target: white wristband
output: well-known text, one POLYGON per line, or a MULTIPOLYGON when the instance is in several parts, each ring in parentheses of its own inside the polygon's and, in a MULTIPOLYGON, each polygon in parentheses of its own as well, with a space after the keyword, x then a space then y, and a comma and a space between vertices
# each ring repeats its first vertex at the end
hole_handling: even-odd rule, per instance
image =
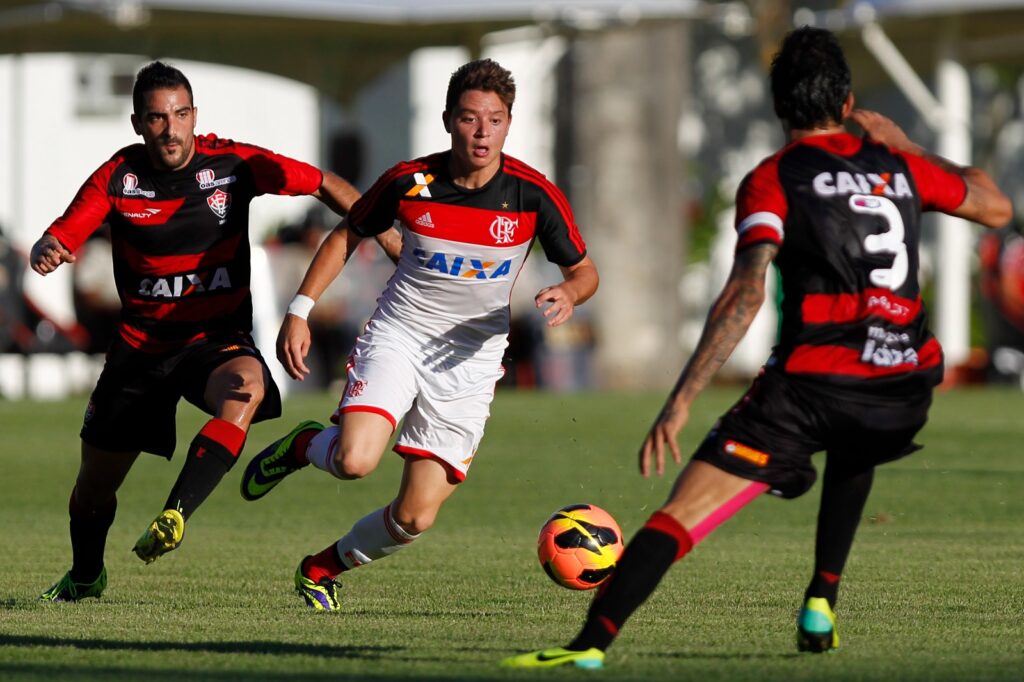
POLYGON ((312 298, 301 294, 297 294, 288 306, 287 313, 305 320, 314 306, 315 302, 312 298))

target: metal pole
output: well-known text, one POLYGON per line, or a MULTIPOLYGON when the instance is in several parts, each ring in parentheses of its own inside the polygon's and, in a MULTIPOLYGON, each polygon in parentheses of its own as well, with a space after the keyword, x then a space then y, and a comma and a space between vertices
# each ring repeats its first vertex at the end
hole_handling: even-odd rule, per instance
MULTIPOLYGON (((935 258, 936 276, 936 333, 944 348, 947 366, 953 367, 966 361, 969 353, 970 299, 970 259, 973 252, 972 234, 968 223, 962 219, 940 214, 937 224, 937 241, 935 258)), ((938 97, 947 115, 938 136, 937 150, 940 155, 958 164, 970 164, 972 159, 971 138, 968 126, 971 104, 970 82, 967 70, 958 60, 954 51, 955 36, 948 32, 941 41, 936 76, 938 97)))

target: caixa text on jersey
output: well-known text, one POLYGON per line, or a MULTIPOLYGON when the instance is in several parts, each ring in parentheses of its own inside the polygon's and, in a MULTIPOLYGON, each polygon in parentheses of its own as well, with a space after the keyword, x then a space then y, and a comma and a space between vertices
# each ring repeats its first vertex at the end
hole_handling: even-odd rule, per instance
POLYGON ((177 298, 222 289, 232 289, 232 284, 227 267, 219 267, 213 270, 202 273, 190 273, 165 277, 141 279, 137 292, 141 296, 151 298, 177 298))
POLYGON ((428 252, 420 248, 415 248, 413 253, 420 265, 427 270, 433 270, 450 276, 471 279, 494 279, 508 275, 511 270, 511 259, 496 261, 487 260, 466 256, 449 254, 442 252, 428 252))

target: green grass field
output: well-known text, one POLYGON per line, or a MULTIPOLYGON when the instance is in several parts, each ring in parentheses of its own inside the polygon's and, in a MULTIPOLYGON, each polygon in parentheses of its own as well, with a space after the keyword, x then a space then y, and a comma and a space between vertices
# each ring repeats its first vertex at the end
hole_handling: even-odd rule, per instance
MULTIPOLYGON (((644 480, 635 471, 635 450, 661 400, 661 395, 561 395, 498 393, 485 441, 469 478, 425 538, 396 556, 345 576, 342 613, 315 614, 290 589, 297 560, 336 539, 362 514, 389 501, 397 488, 400 460, 390 453, 371 478, 343 484, 315 470, 302 471, 261 502, 244 503, 237 492, 242 467, 237 467, 191 521, 182 548, 146 567, 129 550, 162 503, 181 465, 181 451, 205 417, 183 403, 176 461, 143 456, 121 490, 118 515, 108 541, 109 586, 103 600, 61 605, 40 605, 34 598, 69 567, 66 500, 77 468, 78 432, 84 400, 47 404, 0 402, 0 680, 431 680, 594 679, 617 680, 1024 680, 1024 395, 1015 391, 955 391, 939 395, 919 454, 881 469, 847 570, 838 610, 843 649, 829 657, 795 653, 793 622, 810 569, 818 487, 797 502, 760 498, 680 563, 623 632, 601 673, 567 670, 528 672, 499 669, 496 661, 510 653, 562 643, 575 634, 590 595, 557 588, 542 572, 533 553, 537 529, 550 512, 567 503, 587 501, 610 510, 630 537, 665 496, 672 478, 644 480)), ((334 405, 330 395, 290 399, 284 419, 254 428, 243 460, 303 416, 326 416, 334 405)), ((719 387, 701 399, 682 444, 689 451, 714 419, 741 391, 719 387)))

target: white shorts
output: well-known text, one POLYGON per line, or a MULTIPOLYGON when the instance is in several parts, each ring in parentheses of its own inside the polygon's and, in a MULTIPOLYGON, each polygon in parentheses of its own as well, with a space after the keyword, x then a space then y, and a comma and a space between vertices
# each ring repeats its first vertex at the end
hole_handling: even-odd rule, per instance
POLYGON ((358 339, 348 364, 347 384, 334 419, 341 413, 368 412, 382 415, 396 427, 401 420, 402 426, 394 448, 399 455, 426 457, 439 461, 458 482, 464 480, 482 438, 496 383, 504 373, 500 363, 465 360, 437 361, 437 355, 414 351, 414 342, 394 333, 390 326, 385 333, 378 327, 375 333, 369 328, 358 339))

